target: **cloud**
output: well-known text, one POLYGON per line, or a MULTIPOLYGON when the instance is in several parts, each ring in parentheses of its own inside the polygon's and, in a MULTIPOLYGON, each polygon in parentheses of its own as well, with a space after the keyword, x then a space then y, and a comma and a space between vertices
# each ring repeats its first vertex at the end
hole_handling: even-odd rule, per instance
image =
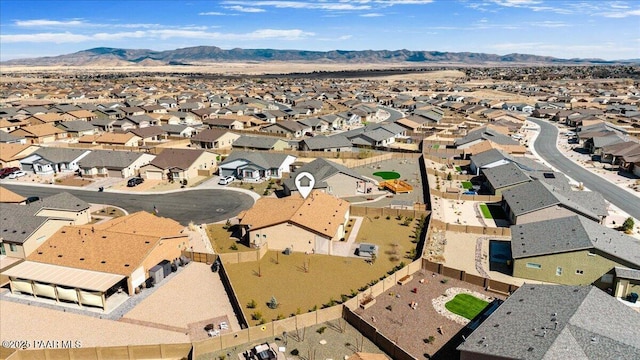
POLYGON ((543 21, 539 22, 529 22, 528 25, 537 27, 552 28, 557 28, 568 27, 572 26, 572 25, 559 21, 543 21))
POLYGON ((609 18, 624 18, 632 16, 640 16, 640 9, 637 9, 633 10, 623 11, 609 12, 603 13, 602 16, 609 18))
POLYGON ((248 13, 258 13, 265 12, 265 10, 260 8, 252 7, 247 7, 238 5, 235 5, 231 6, 227 6, 224 8, 231 10, 248 13))
POLYGON ((17 20, 13 23, 17 26, 22 27, 43 27, 64 26, 77 26, 87 24, 83 20, 79 19, 64 21, 44 19, 34 19, 32 20, 17 20))
POLYGON ((221 12, 217 12, 211 11, 209 12, 202 12, 198 13, 198 15, 203 16, 224 16, 225 14, 221 12))
POLYGON ((144 30, 125 32, 112 32, 114 33, 103 32, 86 35, 68 32, 60 33, 47 33, 0 35, 0 43, 45 43, 50 42, 59 44, 62 43, 74 43, 92 41, 114 41, 133 38, 158 39, 164 40, 174 38, 188 39, 227 40, 235 40, 242 41, 272 39, 288 41, 293 40, 300 40, 315 36, 314 32, 308 32, 298 29, 260 29, 246 33, 233 33, 211 32, 199 30, 177 29, 154 29, 152 30, 144 30))
POLYGON ((377 13, 368 13, 360 15, 362 17, 383 17, 384 15, 385 14, 377 13))
POLYGON ((281 8, 304 9, 335 10, 343 11, 364 10, 369 10, 373 7, 365 2, 355 2, 351 3, 339 2, 317 2, 289 1, 267 0, 265 1, 258 0, 256 1, 225 1, 223 4, 239 6, 255 6, 281 8))

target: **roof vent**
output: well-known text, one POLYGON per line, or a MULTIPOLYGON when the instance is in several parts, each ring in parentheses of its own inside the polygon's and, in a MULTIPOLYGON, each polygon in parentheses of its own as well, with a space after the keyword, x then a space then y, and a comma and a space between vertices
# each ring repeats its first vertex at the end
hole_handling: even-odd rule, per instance
POLYGON ((529 352, 531 352, 535 349, 533 347, 529 347, 527 350, 529 352))
POLYGON ((105 235, 103 235, 102 238, 105 239, 108 237, 105 235))
POLYGON ((150 244, 150 242, 149 241, 145 241, 145 244, 150 244))
POLYGON ((85 258, 81 258, 78 260, 83 261, 85 260, 85 258))
POLYGON ((124 264, 124 267, 128 267, 131 265, 128 264, 124 264))
POLYGON ((507 314, 508 315, 509 315, 513 312, 509 311, 505 313, 507 314))
POLYGON ((39 250, 38 255, 42 255, 44 253, 40 251, 39 250))
POLYGON ((59 253, 58 258, 62 258, 64 256, 60 254, 59 253))
POLYGON ((107 261, 103 260, 102 259, 101 264, 105 264, 106 262, 107 261))
POLYGON ((598 343, 598 341, 597 337, 592 337, 591 339, 591 343, 598 343))

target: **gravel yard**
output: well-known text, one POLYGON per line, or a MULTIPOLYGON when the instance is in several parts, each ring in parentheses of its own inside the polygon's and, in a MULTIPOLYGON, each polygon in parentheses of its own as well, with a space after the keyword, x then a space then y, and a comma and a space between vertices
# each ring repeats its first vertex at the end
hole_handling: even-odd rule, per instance
MULTIPOLYGON (((447 293, 447 289, 460 288, 469 290, 485 296, 491 300, 496 297, 503 298, 502 296, 487 292, 481 287, 453 279, 429 272, 417 272, 412 281, 402 286, 398 285, 376 298, 376 303, 371 307, 365 310, 360 309, 356 311, 366 321, 377 328, 384 335, 396 343, 417 358, 424 358, 426 354, 432 355, 465 326, 453 320, 454 314, 450 316, 443 316, 435 308, 432 301, 447 293), (425 342, 431 335, 436 339, 431 343, 425 342), (416 303, 415 309, 411 308, 411 303, 416 303), (446 283, 441 283, 442 279, 446 279, 446 283), (423 283, 419 283, 421 279, 425 279, 423 283), (440 333, 437 328, 443 329, 440 333), (412 292, 415 287, 416 293, 412 292)), ((436 301, 437 305, 443 301, 436 301)))

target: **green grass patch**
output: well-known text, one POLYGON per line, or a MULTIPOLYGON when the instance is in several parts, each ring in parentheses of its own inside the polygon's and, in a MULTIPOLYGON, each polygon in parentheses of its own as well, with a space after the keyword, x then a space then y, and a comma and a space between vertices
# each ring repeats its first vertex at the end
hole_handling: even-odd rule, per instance
POLYGON ((459 166, 455 166, 455 169, 456 171, 461 173, 462 172, 462 168, 459 166))
POLYGON ((401 177, 399 173, 392 171, 379 171, 381 172, 376 172, 372 174, 375 176, 376 176, 380 177, 385 180, 389 180, 398 179, 401 177))
POLYGON ((453 313, 461 316, 470 320, 476 317, 488 304, 488 302, 480 299, 468 294, 458 294, 451 300, 445 304, 446 309, 453 313))
POLYGON ((489 208, 486 204, 480 204, 479 206, 482 214, 484 218, 488 219, 492 219, 493 217, 489 208))
POLYGON ((432 149, 437 149, 435 150, 439 149, 440 145, 441 144, 434 144, 432 147, 432 149))
POLYGON ((469 190, 473 189, 473 184, 471 182, 467 181, 462 181, 461 185, 465 190, 469 190))

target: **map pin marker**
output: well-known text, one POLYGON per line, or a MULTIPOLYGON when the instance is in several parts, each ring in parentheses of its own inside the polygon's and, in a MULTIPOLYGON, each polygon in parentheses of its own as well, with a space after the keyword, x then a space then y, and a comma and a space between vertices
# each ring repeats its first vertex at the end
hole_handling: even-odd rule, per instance
POLYGON ((302 197, 306 199, 312 191, 315 184, 315 179, 313 175, 307 172, 302 172, 296 176, 295 180, 295 184, 298 190, 302 197))

